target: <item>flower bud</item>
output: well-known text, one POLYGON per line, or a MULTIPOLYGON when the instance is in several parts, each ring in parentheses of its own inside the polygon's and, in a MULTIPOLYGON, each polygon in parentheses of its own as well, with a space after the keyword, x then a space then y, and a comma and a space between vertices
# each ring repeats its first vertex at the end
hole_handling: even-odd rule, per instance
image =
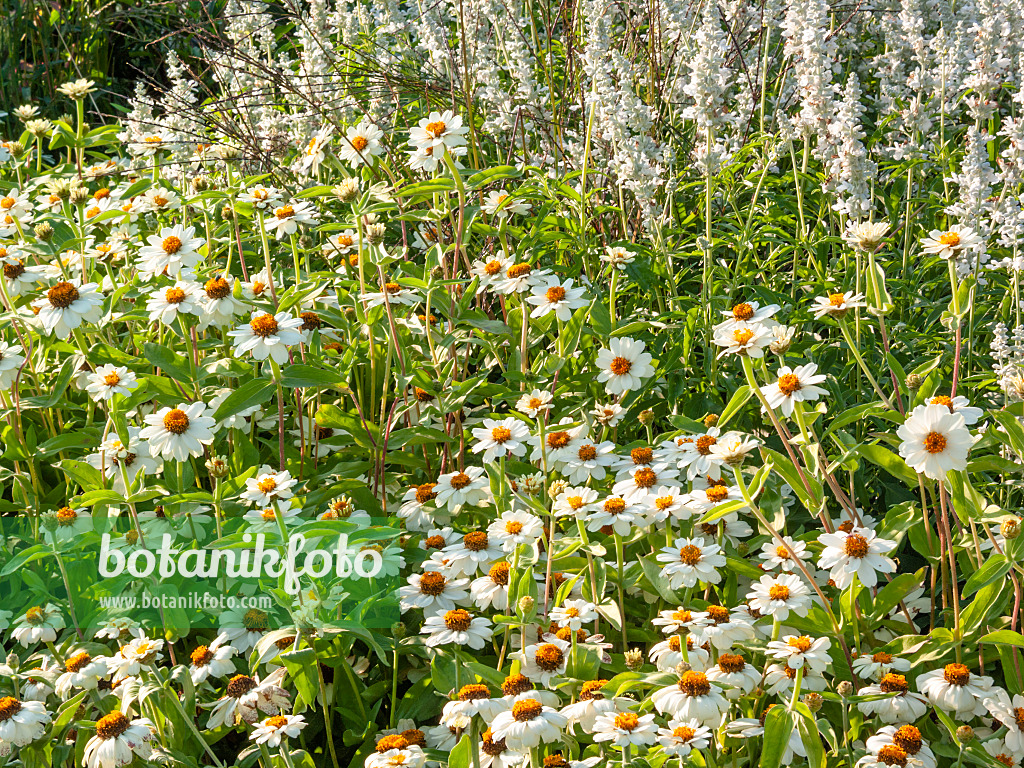
POLYGON ((369 243, 374 245, 383 242, 386 230, 385 225, 377 223, 379 224, 373 224, 367 227, 366 236, 369 243))
POLYGON ((915 391, 922 385, 924 378, 918 374, 912 373, 907 375, 905 382, 908 390, 915 391))
POLYGON ((54 230, 52 226, 47 223, 43 223, 34 227, 34 233, 37 239, 43 242, 49 242, 54 237, 54 230))
POLYGON ((1000 532, 1006 540, 1011 540, 1016 539, 1020 534, 1020 518, 1012 518, 1003 521, 1000 526, 1000 532))
POLYGON ((677 675, 681 677, 687 672, 692 670, 692 666, 688 663, 684 661, 680 661, 675 667, 674 670, 677 675))
POLYGON ((313 244, 313 238, 308 235, 303 234, 298 239, 298 246, 303 249, 309 249, 313 244))
POLYGON ((226 477, 229 472, 229 468, 226 459, 223 457, 215 455, 206 461, 206 466, 209 473, 212 477, 219 479, 226 477))
POLYGON ((714 426, 718 423, 719 417, 717 414, 710 413, 704 417, 703 422, 705 427, 709 429, 714 426))
POLYGON ((635 648, 626 651, 624 655, 627 668, 632 671, 637 671, 642 667, 644 662, 643 653, 640 649, 635 648))
POLYGON ((391 625, 391 635, 397 640, 403 639, 407 633, 407 626, 402 622, 396 622, 391 625))
POLYGON ((235 215, 234 208, 230 205, 224 205, 221 210, 221 215, 223 219, 230 221, 234 219, 235 215))
POLYGON ((91 198, 90 192, 86 187, 77 186, 71 189, 70 196, 69 198, 71 203, 76 206, 82 205, 91 198))
POLYGON ((854 687, 851 681, 841 681, 836 688, 839 695, 845 698, 851 696, 854 691, 854 687))
POLYGON ((348 178, 343 180, 333 188, 332 192, 342 203, 351 203, 359 196, 359 178, 348 178))
POLYGON ((973 728, 967 725, 962 725, 956 729, 956 738, 960 743, 965 745, 974 740, 975 736, 973 728))
POLYGON ((47 513, 42 515, 40 520, 43 528, 48 531, 51 532, 55 531, 59 526, 59 521, 55 513, 47 513))
POLYGON ((813 714, 817 712, 823 707, 823 697, 819 694, 811 691, 802 697, 804 703, 813 714))
POLYGON ((199 175, 191 180, 191 185, 194 192, 201 193, 210 189, 212 185, 209 177, 205 175, 199 175))
POLYGON ((563 480, 559 479, 554 481, 549 485, 548 492, 549 497, 554 500, 569 487, 568 483, 563 480))
POLYGON ((433 279, 439 280, 444 278, 444 269, 440 266, 434 266, 431 270, 430 274, 433 279))
POLYGON ((639 414, 638 418, 641 423, 645 426, 649 426, 653 423, 654 419, 654 415, 653 410, 649 409, 645 409, 639 414))
POLYGON ((518 616, 528 616, 535 608, 535 599, 529 595, 525 595, 518 600, 517 607, 518 616))
POLYGON ((6 665, 16 672, 20 668, 20 660, 17 654, 12 652, 7 655, 6 660, 6 665))
POLYGON ((5 145, 10 155, 16 160, 17 160, 24 156, 25 152, 25 147, 23 143, 19 141, 11 141, 5 145))

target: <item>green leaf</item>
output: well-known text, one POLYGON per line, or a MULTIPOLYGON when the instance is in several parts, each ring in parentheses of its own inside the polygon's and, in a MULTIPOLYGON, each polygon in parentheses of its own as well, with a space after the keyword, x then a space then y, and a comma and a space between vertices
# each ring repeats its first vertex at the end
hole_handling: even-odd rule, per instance
POLYGON ((254 406, 260 405, 270 399, 276 388, 274 382, 263 379, 253 379, 240 387, 229 395, 220 405, 212 417, 219 421, 254 406))
POLYGON ((912 487, 916 487, 918 482, 917 473, 907 465, 903 458, 881 445, 875 444, 869 444, 860 446, 858 453, 864 458, 880 467, 893 476, 912 487))
POLYGON ((1014 631, 1005 629, 990 633, 980 638, 978 642, 997 645, 1014 646, 1024 648, 1024 635, 1014 631))
POLYGON ((282 370, 282 385, 289 388, 312 387, 334 387, 342 383, 341 374, 335 371, 302 364, 292 364, 282 370))
POLYGON ((779 768, 782 764, 794 726, 793 714, 783 706, 775 706, 768 713, 765 719, 763 740, 762 744, 763 748, 759 764, 760 768, 779 768))
POLYGON ((722 412, 719 419, 718 425, 723 426, 732 417, 741 410, 754 393, 748 385, 741 385, 734 393, 726 407, 722 412))
POLYGON ((1005 555, 992 555, 981 567, 971 575, 963 589, 963 597, 967 597, 982 588, 997 580, 1001 579, 1012 569, 1012 564, 1005 555))
POLYGON ((470 768, 472 757, 472 744, 471 746, 469 735, 465 734, 451 751, 448 758, 448 768, 470 768))

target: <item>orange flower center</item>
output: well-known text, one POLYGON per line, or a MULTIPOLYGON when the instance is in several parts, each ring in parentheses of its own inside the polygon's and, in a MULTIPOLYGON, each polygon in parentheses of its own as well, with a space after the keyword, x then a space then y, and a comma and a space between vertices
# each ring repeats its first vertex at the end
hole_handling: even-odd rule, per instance
POLYGON ((863 558, 868 554, 869 548, 868 542, 866 538, 858 534, 849 534, 844 541, 844 553, 848 556, 858 558, 863 558))
POLYGON ((956 247, 960 244, 961 240, 959 233, 952 231, 948 231, 939 236, 939 242, 944 245, 949 246, 956 247))
POLYGON ((461 609, 454 609, 445 613, 444 620, 446 626, 450 631, 465 632, 470 628, 472 619, 468 611, 461 609))
POLYGON ((695 545, 689 544, 679 549, 679 558, 681 562, 689 566, 695 566, 702 561, 703 554, 701 548, 695 545))
POLYGON ((800 390, 802 387, 798 377, 794 374, 790 373, 779 376, 778 383, 779 390, 787 397, 800 390))
POLYGON ((162 249, 168 254, 175 254, 182 248, 182 241, 176 236, 171 235, 165 238, 161 244, 162 249))
POLYGON ((107 740, 116 738, 125 732, 131 724, 126 716, 120 712, 114 712, 99 719, 96 724, 96 731, 98 736, 103 739, 107 740))
POLYGON ((774 584, 769 591, 769 597, 773 600, 780 600, 784 601, 789 599, 790 595, 790 591, 789 587, 781 584, 774 584))
POLYGON ((679 689, 686 694, 693 697, 705 696, 709 694, 711 690, 711 686, 705 674, 691 670, 684 673, 681 678, 678 684, 679 689))
POLYGON ((944 666, 944 678, 950 685, 962 686, 966 685, 970 679, 970 673, 968 667, 959 663, 951 663, 944 666))
POLYGON ((250 328, 255 335, 265 338, 269 337, 277 333, 278 329, 278 323, 275 317, 268 313, 253 318, 250 322, 250 328))
POLYGON ((535 661, 541 669, 548 672, 552 672, 558 669, 564 663, 564 655, 559 646, 552 644, 544 644, 539 647, 535 653, 535 661))
POLYGON ((513 704, 512 714, 514 719, 518 722, 524 722, 532 720, 541 715, 543 709, 541 703, 534 699, 524 699, 513 704))
POLYGON ((546 290, 545 297, 548 303, 557 303, 563 301, 566 295, 566 292, 564 288, 560 286, 554 286, 546 290))
POLYGON ((632 364, 628 359, 621 357, 615 357, 610 364, 610 369, 613 374, 618 375, 625 375, 631 370, 632 364))
POLYGON ((434 571, 427 571, 421 576, 420 583, 420 589, 421 593, 432 596, 437 596, 443 594, 446 584, 446 580, 444 576, 438 572, 434 571))
POLYGON ((163 424, 166 430, 174 434, 179 435, 187 431, 190 425, 190 421, 185 411, 175 408, 165 414, 163 418, 163 424))
POLYGON ((947 440, 946 436, 938 432, 933 431, 928 433, 923 442, 924 447, 927 452, 931 454, 936 454, 941 453, 947 448, 947 440))
POLYGON ((501 427, 496 427, 492 429, 491 434, 492 440, 500 444, 506 442, 511 438, 512 434, 509 428, 503 426, 501 427))
POLYGON ((755 311, 749 303, 740 303, 733 308, 732 311, 733 316, 736 320, 743 321, 747 321, 754 316, 755 311))
POLYGON ((68 308, 73 303, 79 299, 80 295, 78 290, 71 282, 59 282, 48 290, 47 297, 51 305, 56 308, 61 309, 68 308))
POLYGON ((639 725, 639 717, 635 714, 631 712, 617 714, 614 720, 614 724, 617 729, 633 732, 639 725))

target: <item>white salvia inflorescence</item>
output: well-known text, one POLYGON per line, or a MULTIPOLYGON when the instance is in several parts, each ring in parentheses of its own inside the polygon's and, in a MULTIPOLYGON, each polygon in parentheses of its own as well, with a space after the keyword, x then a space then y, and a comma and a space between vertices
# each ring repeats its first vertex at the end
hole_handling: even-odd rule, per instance
POLYGON ((835 119, 829 126, 829 133, 833 147, 833 155, 829 164, 829 185, 837 197, 833 209, 855 220, 869 217, 872 210, 871 191, 877 169, 876 165, 869 157, 862 140, 865 134, 861 128, 860 119, 864 111, 861 103, 861 91, 857 74, 852 72, 848 81, 835 119))
POLYGON ((793 118, 793 123, 804 136, 819 135, 819 150, 823 150, 826 121, 832 116, 835 87, 832 81, 833 58, 837 43, 829 36, 829 8, 826 0, 797 0, 788 6, 783 25, 784 49, 787 56, 791 57, 797 82, 801 108, 800 113, 793 118))
POLYGON ((957 252, 957 271, 961 276, 978 271, 978 267, 985 267, 990 259, 986 244, 992 229, 991 217, 993 204, 988 201, 999 178, 989 163, 987 143, 990 136, 972 127, 967 131, 967 144, 960 172, 953 174, 951 180, 959 186, 960 199, 945 209, 953 221, 971 222, 970 226, 981 237, 982 243, 977 249, 964 249, 957 252))

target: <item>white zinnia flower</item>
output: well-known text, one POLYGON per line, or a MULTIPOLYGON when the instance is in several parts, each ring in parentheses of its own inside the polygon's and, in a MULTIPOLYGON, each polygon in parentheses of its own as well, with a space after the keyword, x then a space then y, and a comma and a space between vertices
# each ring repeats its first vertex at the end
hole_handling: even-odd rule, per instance
POLYGON ((47 333, 54 333, 59 339, 66 340, 83 322, 96 323, 101 319, 103 297, 97 290, 97 284, 93 283, 82 284, 80 280, 75 280, 59 282, 47 290, 44 296, 32 302, 32 307, 38 311, 38 319, 47 333))
POLYGON ((932 479, 943 480, 949 470, 958 471, 966 469, 968 453, 974 441, 965 424, 964 416, 941 404, 920 405, 910 413, 904 423, 897 430, 897 435, 902 441, 898 450, 910 467, 932 479))
POLYGON ((896 542, 877 538, 875 532, 867 528, 855 527, 850 531, 837 530, 833 533, 822 533, 817 540, 825 547, 818 561, 818 567, 830 570, 830 578, 838 588, 844 589, 852 583, 855 576, 867 587, 874 587, 877 583, 877 572, 892 573, 896 571, 896 563, 886 554, 896 547, 896 542))
POLYGON ((778 371, 778 378, 776 382, 760 389, 772 409, 780 409, 786 417, 793 415, 794 404, 798 402, 812 402, 828 392, 823 388, 816 385, 826 380, 826 375, 816 373, 818 366, 812 362, 792 369, 788 366, 782 366, 778 371))
POLYGON ((136 755, 147 761, 153 752, 150 743, 154 737, 153 723, 147 718, 130 719, 118 710, 99 719, 96 724, 96 734, 86 743, 83 764, 87 768, 120 768, 131 763, 136 755))
POLYGON ((156 413, 145 416, 144 420, 147 425, 139 434, 140 439, 148 441, 152 452, 168 460, 186 461, 190 456, 201 456, 204 452, 203 446, 211 444, 214 438, 212 430, 216 423, 214 418, 204 415, 208 407, 202 401, 188 404, 179 404, 176 408, 164 407, 156 413))
POLYGON ((643 379, 653 376, 652 356, 646 352, 644 342, 625 337, 615 337, 609 343, 609 348, 599 350, 595 363, 600 369, 596 380, 606 383, 606 392, 613 395, 622 395, 629 391, 638 389, 643 385, 643 379))
POLYGON ((923 253, 934 254, 944 259, 954 258, 958 251, 975 249, 982 246, 983 240, 972 228, 955 225, 946 231, 932 230, 928 237, 922 238, 921 244, 923 253))
POLYGON ((269 357, 281 366, 289 360, 288 346, 302 342, 300 329, 303 323, 303 319, 293 317, 287 312, 281 312, 275 315, 267 312, 254 312, 250 322, 230 331, 228 335, 234 339, 234 353, 237 358, 250 351, 256 360, 265 360, 269 357))

